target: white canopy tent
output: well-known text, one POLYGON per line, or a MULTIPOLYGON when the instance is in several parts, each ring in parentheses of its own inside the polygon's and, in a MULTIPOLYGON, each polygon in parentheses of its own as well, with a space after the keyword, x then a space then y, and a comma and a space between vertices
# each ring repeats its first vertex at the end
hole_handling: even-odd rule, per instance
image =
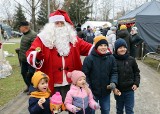
POLYGON ((96 28, 99 27, 104 27, 102 26, 107 24, 109 28, 110 27, 113 25, 109 22, 105 21, 86 21, 81 27, 82 31, 84 29, 82 28, 87 28, 87 26, 90 26, 92 29, 96 27, 96 28))

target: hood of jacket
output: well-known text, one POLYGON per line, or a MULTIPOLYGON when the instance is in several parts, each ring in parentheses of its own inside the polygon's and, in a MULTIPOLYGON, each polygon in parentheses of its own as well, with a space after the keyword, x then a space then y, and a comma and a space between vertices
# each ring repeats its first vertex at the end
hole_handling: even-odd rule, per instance
POLYGON ((121 30, 118 32, 118 36, 121 38, 124 38, 128 36, 129 36, 129 32, 126 30, 121 30))

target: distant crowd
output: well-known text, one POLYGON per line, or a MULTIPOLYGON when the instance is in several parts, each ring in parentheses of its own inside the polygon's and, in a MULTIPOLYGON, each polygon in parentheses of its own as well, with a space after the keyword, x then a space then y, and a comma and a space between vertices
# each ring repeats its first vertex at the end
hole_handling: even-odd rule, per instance
POLYGON ((139 59, 141 59, 142 50, 142 46, 143 40, 138 34, 138 30, 137 27, 133 26, 132 25, 131 30, 128 29, 126 25, 120 25, 119 28, 118 28, 114 26, 110 27, 105 25, 100 27, 97 27, 91 28, 88 24, 87 28, 83 28, 83 30, 81 30, 81 26, 79 23, 76 27, 77 35, 84 40, 88 42, 93 44, 93 39, 97 36, 102 35, 106 37, 109 44, 109 48, 111 51, 112 53, 114 50, 114 44, 117 39, 120 38, 124 39, 127 43, 128 47, 128 51, 132 57, 139 59))

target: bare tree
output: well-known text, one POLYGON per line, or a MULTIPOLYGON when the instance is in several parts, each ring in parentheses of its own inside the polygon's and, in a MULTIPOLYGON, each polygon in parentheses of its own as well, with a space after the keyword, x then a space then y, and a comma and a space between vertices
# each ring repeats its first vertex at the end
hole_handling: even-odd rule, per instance
POLYGON ((6 20, 5 20, 7 24, 11 26, 12 24, 13 13, 11 12, 12 10, 8 7, 11 7, 11 3, 10 0, 5 1, 7 0, 1 0, 0 5, 1 8, 0 13, 4 15, 2 16, 5 16, 6 20))
MULTIPOLYGON (((103 0, 101 4, 102 4, 102 16, 101 20, 106 21, 109 19, 109 15, 112 8, 112 0, 103 0)), ((114 12, 113 11, 113 13, 114 13, 114 12)))
POLYGON ((94 20, 100 20, 104 21, 108 20, 109 16, 109 14, 111 10, 112 6, 111 8, 111 0, 103 0, 99 1, 95 0, 91 0, 93 4, 93 6, 92 11, 93 9, 91 16, 93 19, 94 20))
MULTIPOLYGON (((31 21, 33 30, 36 30, 36 17, 34 16, 36 16, 38 12, 38 8, 40 7, 40 1, 42 0, 25 0, 25 1, 27 5, 25 5, 21 4, 21 6, 25 9, 27 14, 31 16, 31 21)), ((16 0, 13 0, 17 3, 19 4, 21 3, 16 0)))
MULTIPOLYGON (((54 11, 58 9, 63 9, 63 2, 60 0, 52 0, 51 3, 51 7, 52 11, 54 11)), ((63 0, 68 2, 72 0, 63 0)), ((65 7, 66 7, 66 6, 65 5, 65 7)))

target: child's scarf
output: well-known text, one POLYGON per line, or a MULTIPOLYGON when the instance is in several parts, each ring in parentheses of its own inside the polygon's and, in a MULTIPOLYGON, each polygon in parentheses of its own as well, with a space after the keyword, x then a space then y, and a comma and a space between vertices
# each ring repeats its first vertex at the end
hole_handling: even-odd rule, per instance
POLYGON ((33 93, 32 91, 30 97, 40 98, 44 97, 45 98, 49 98, 51 94, 49 91, 45 92, 34 91, 33 93))

